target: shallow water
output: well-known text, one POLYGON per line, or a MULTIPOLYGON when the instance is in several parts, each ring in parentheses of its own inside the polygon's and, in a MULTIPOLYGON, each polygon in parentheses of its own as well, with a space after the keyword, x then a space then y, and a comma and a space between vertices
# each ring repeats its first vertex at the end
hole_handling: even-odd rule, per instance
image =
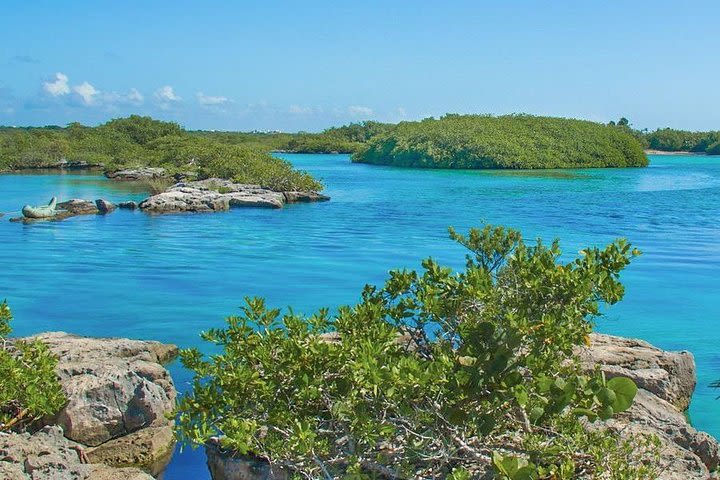
MULTIPOLYGON (((280 210, 242 209, 216 214, 149 216, 139 212, 116 211, 113 215, 76 217, 63 222, 23 225, 0 220, 0 297, 6 296, 15 315, 14 328, 19 335, 48 330, 65 330, 80 334, 155 339, 185 346, 199 345, 199 331, 222 325, 224 316, 236 313, 244 295, 264 295, 272 306, 292 306, 303 312, 355 301, 364 283, 381 283, 390 267, 418 267, 420 259, 430 255, 458 268, 463 262, 463 251, 447 239, 446 229, 450 224, 461 230, 487 222, 521 228, 526 237, 560 238, 569 258, 587 244, 603 244, 624 235, 645 253, 623 275, 628 290, 624 302, 609 309, 597 328, 604 332, 643 338, 665 349, 687 349, 694 353, 698 367, 698 387, 689 413, 695 426, 720 437, 720 401, 708 384, 720 376, 720 226, 720 157, 652 156, 650 168, 570 171, 424 171, 351 164, 346 155, 282 155, 298 166, 324 179, 332 202, 292 205, 280 210)), ((22 175, 0 175, 0 212, 20 211, 21 205, 46 203, 53 194, 62 200, 72 198, 142 199, 143 194, 129 185, 111 182, 95 175, 22 175)), ((209 478, 201 451, 186 451, 175 456, 164 479, 209 478)), ((187 387, 187 376, 176 364, 170 367, 181 391, 187 387)))

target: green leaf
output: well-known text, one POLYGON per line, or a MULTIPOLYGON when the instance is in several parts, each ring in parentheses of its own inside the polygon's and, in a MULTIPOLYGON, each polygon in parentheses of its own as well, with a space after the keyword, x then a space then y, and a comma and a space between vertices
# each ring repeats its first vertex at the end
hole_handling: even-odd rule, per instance
POLYGON ((636 395, 638 388, 634 381, 626 377, 614 377, 607 382, 607 388, 611 389, 615 394, 616 398, 612 405, 613 410, 616 414, 627 410, 631 406, 636 395))

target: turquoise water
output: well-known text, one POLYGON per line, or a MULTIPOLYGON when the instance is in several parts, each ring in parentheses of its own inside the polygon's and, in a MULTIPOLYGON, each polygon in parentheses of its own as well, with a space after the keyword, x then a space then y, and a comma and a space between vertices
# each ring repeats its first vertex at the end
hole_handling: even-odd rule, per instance
MULTIPOLYGON (((293 306, 302 312, 354 301, 365 282, 381 283, 390 267, 418 267, 419 259, 430 255, 456 267, 463 265, 462 250, 447 239, 446 229, 450 224, 461 230, 487 222, 522 228, 526 237, 560 238, 569 257, 588 244, 602 244, 624 235, 645 253, 626 271, 627 299, 609 310, 598 326, 600 331, 643 338, 663 348, 692 350, 698 365, 698 388, 689 413, 696 426, 720 437, 720 402, 708 384, 720 376, 720 157, 652 156, 649 169, 523 172, 483 171, 421 171, 351 164, 345 155, 285 155, 288 160, 324 179, 332 202, 289 206, 283 210, 240 209, 218 214, 151 216, 138 212, 119 211, 110 215, 78 217, 57 223, 22 225, 0 220, 0 297, 6 296, 15 314, 16 334, 60 329, 81 334, 155 339, 190 347, 199 343, 197 332, 222 324, 224 316, 235 313, 244 295, 262 295, 274 306, 293 306)), ((0 175, 0 212, 17 211, 24 203, 45 203, 53 195, 66 198, 140 199, 144 195, 96 175, 0 175)), ((208 478, 202 451, 177 454, 164 479, 208 478)), ((186 388, 187 375, 175 364, 172 371, 180 390, 186 388)))

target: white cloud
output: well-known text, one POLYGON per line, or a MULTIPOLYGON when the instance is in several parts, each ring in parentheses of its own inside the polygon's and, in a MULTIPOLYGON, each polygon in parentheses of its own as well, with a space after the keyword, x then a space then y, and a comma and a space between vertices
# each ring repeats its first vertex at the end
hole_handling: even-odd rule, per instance
POLYGON ((289 112, 293 114, 309 114, 313 113, 313 109, 310 107, 298 105, 291 105, 289 108, 289 112))
POLYGON ((182 100, 174 91, 172 86, 167 85, 160 88, 155 92, 155 96, 159 101, 163 103, 178 102, 182 100))
POLYGON ((81 84, 73 87, 73 91, 81 97, 84 104, 87 105, 94 105, 96 96, 100 93, 95 87, 86 81, 81 84))
POLYGON ((70 93, 70 88, 68 84, 68 77, 64 74, 59 72, 55 74, 55 80, 46 82, 43 83, 43 88, 46 92, 55 97, 63 95, 70 93))
POLYGON ((355 105, 353 106, 349 106, 347 110, 350 115, 356 117, 370 117, 373 115, 373 111, 370 107, 360 106, 355 105))
POLYGON ((403 107, 398 107, 397 109, 397 113, 399 117, 404 118, 408 117, 407 116, 407 112, 405 108, 403 107))
POLYGON ((206 95, 202 92, 198 92, 196 95, 197 100, 201 105, 208 106, 221 105, 229 103, 231 101, 227 97, 221 96, 212 96, 206 95))
POLYGON ((142 104, 144 100, 144 96, 135 88, 131 88, 130 92, 128 93, 126 97, 129 102, 135 104, 142 104))

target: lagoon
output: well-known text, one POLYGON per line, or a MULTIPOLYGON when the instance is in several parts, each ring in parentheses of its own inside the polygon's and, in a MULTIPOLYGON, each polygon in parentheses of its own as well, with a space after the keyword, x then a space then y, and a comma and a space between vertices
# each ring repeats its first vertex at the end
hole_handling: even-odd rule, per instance
MULTIPOLYGON (((7 222, 25 203, 42 204, 55 195, 63 200, 71 198, 143 199, 144 193, 94 174, 0 174, 0 240, 0 298, 6 297, 15 315, 15 333, 21 335, 50 330, 63 330, 84 335, 133 337, 175 343, 183 347, 200 345, 199 331, 222 325, 223 317, 236 313, 245 295, 263 295, 273 307, 292 306, 302 313, 355 301, 364 283, 381 283, 390 268, 418 268, 420 259, 429 255, 458 268, 464 262, 462 249, 446 238, 449 224, 461 231, 486 222, 520 228, 527 238, 541 236, 548 241, 558 236, 569 259, 586 245, 601 245, 623 235, 644 252, 622 275, 626 286, 626 300, 607 310, 596 326, 602 332, 642 338, 664 349, 692 351, 698 366, 698 385, 689 414, 695 426, 720 438, 720 400, 709 384, 720 376, 720 158, 699 156, 651 156, 649 168, 527 171, 475 171, 419 170, 351 164, 347 155, 287 155, 280 156, 325 181, 330 203, 289 205, 280 210, 236 209, 226 213, 155 216, 121 210, 107 216, 80 216, 65 221, 25 225, 7 222)), ((209 478, 202 451, 176 453, 164 479, 209 478)), ((170 367, 180 392, 187 388, 187 376, 177 364, 170 367)))

